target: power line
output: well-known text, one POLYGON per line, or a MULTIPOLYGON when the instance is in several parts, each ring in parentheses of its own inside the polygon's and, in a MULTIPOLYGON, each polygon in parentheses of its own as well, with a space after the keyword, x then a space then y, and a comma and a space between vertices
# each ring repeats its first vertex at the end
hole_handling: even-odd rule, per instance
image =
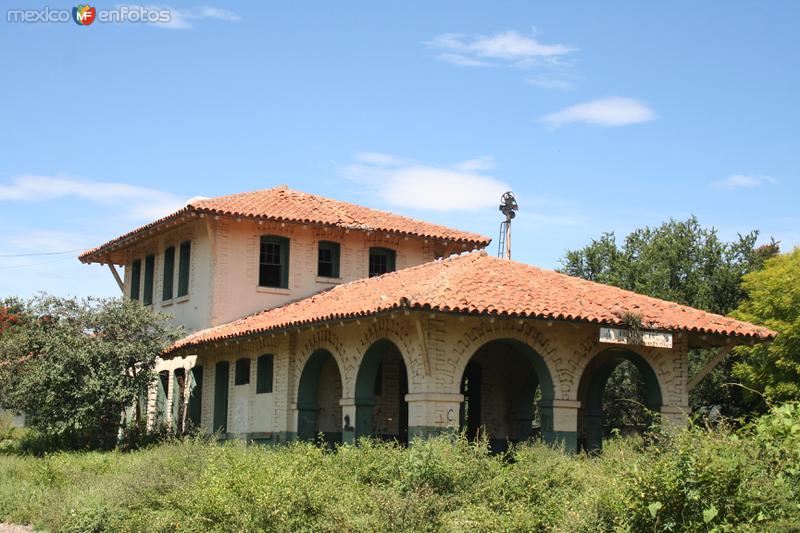
POLYGON ((37 266, 50 264, 59 262, 74 259, 71 257, 66 257, 62 258, 56 259, 55 260, 36 263, 32 263, 28 264, 7 266, 0 267, 0 270, 4 270, 22 268, 37 266))
POLYGON ((70 250, 55 252, 30 253, 14 254, 0 253, 0 257, 23 257, 44 256, 48 256, 61 255, 79 252, 83 251, 83 249, 73 249, 75 250, 70 250))

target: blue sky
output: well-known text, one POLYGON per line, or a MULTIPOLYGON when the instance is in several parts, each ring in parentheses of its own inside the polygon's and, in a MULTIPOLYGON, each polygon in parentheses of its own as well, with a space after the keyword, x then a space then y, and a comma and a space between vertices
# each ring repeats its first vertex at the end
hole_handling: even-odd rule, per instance
MULTIPOLYGON (((0 296, 34 294, 38 289, 58 294, 115 295, 119 291, 106 267, 80 265, 72 254, 38 255, 92 247, 164 213, 192 196, 214 196, 286 184, 299 189, 496 236, 499 227, 498 196, 506 187, 514 190, 522 208, 514 229, 514 258, 553 269, 567 249, 580 247, 607 230, 622 235, 635 228, 695 213, 704 225, 717 227, 725 239, 754 228, 781 241, 784 249, 800 244, 800 107, 797 102, 800 68, 799 3, 790 1, 763 3, 727 0, 702 2, 283 2, 169 3, 170 22, 159 24, 8 23, 4 6, 0 43, 2 69, 0 112, 0 296)), ((34 1, 10 7, 44 8, 34 1)), ((116 6, 92 4, 100 10, 116 6)))

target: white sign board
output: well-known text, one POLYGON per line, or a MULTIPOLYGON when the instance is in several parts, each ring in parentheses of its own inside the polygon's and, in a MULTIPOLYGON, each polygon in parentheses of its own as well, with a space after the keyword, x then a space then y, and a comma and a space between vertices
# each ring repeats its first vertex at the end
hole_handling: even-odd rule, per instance
POLYGON ((658 348, 673 348, 673 336, 671 333, 647 331, 634 331, 626 329, 600 327, 599 339, 600 343, 639 345, 658 348))

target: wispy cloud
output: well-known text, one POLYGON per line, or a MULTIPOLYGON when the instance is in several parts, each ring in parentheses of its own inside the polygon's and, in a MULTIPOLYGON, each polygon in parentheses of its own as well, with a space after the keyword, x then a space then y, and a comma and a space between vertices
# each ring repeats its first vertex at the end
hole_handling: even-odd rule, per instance
POLYGON ((533 86, 548 89, 567 90, 571 90, 575 88, 575 84, 570 78, 572 77, 559 77, 537 76, 527 78, 526 82, 533 86))
POLYGON ((724 179, 713 182, 712 184, 715 188, 731 190, 743 188, 750 189, 760 187, 767 184, 771 184, 777 181, 773 178, 768 176, 758 175, 733 175, 724 179))
POLYGON ((506 31, 492 35, 470 35, 455 33, 440 34, 424 44, 438 53, 437 57, 441 60, 461 66, 510 66, 518 68, 529 68, 544 61, 554 61, 559 57, 573 52, 575 49, 562 44, 543 44, 532 36, 527 36, 515 31, 506 31))
POLYGON ((556 128, 573 123, 582 123, 606 127, 615 127, 650 122, 656 118, 656 113, 645 103, 634 98, 613 97, 594 100, 570 106, 560 111, 542 117, 540 121, 552 128, 556 128))
POLYGON ((485 172, 494 167, 494 160, 488 156, 448 165, 437 165, 410 160, 387 154, 370 152, 358 154, 354 163, 343 168, 342 173, 345 177, 368 188, 383 201, 394 206, 423 210, 442 211, 472 210, 495 206, 501 194, 509 189, 509 185, 485 172))
POLYGON ((122 183, 97 181, 62 177, 24 175, 14 177, 6 184, 0 183, 0 202, 36 202, 49 201, 69 197, 83 199, 95 204, 114 205, 119 206, 125 217, 137 220, 147 220, 163 216, 185 204, 184 199, 171 193, 155 189, 122 183))
POLYGON ((190 9, 180 9, 162 5, 124 4, 130 8, 144 8, 148 10, 167 10, 170 14, 169 20, 162 22, 154 22, 149 24, 160 28, 176 30, 192 28, 192 22, 202 19, 213 19, 231 22, 236 22, 242 20, 239 15, 229 10, 208 6, 203 6, 190 9))

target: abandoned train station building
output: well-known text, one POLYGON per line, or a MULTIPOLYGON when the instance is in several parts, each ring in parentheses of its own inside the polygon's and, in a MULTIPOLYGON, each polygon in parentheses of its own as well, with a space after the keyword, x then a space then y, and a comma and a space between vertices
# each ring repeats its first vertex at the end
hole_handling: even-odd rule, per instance
POLYGON ((272 443, 322 436, 332 442, 351 442, 364 435, 407 440, 463 427, 470 435, 487 434, 494 447, 539 436, 546 442, 562 442, 569 450, 596 449, 602 442, 602 394, 607 380, 617 364, 628 360, 636 366, 647 387, 647 407, 666 423, 683 424, 689 412, 688 391, 715 364, 713 360, 696 377, 688 374, 688 349, 719 347, 719 358, 735 345, 769 341, 775 332, 747 323, 487 254, 488 237, 279 187, 209 199, 194 199, 180 210, 80 255, 81 262, 108 264, 125 296, 167 313, 190 333, 164 353, 158 367, 160 376, 146 404, 150 424, 164 424, 178 430, 190 423, 227 437, 272 443))

